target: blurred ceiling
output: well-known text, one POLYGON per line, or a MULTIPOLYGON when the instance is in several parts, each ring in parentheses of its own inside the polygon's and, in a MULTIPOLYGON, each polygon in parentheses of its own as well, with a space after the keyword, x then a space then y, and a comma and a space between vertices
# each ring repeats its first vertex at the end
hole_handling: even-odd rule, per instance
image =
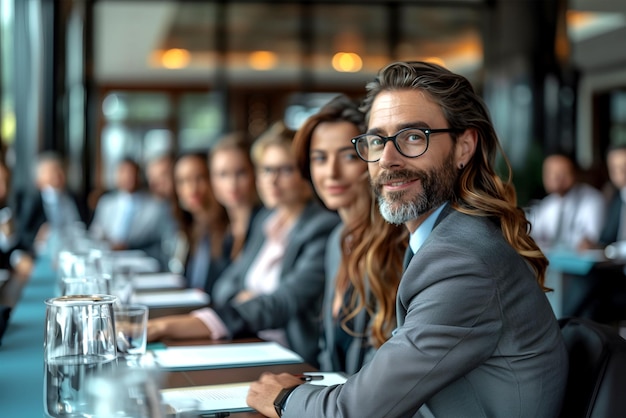
MULTIPOLYGON (((384 3, 345 2, 341 4, 313 3, 304 15, 298 2, 228 2, 223 16, 214 2, 162 0, 138 1, 99 0, 94 6, 95 44, 95 76, 98 83, 111 84, 163 83, 176 84, 209 84, 214 81, 220 68, 226 69, 226 77, 233 82, 259 84, 271 82, 298 83, 305 78, 312 83, 361 85, 390 60, 390 50, 399 59, 435 59, 452 69, 470 77, 482 67, 481 14, 485 0, 427 1, 405 1, 392 16, 384 3)), ((568 30, 574 65, 589 68, 626 56, 623 40, 626 36, 626 0, 570 0, 568 8, 568 30)))

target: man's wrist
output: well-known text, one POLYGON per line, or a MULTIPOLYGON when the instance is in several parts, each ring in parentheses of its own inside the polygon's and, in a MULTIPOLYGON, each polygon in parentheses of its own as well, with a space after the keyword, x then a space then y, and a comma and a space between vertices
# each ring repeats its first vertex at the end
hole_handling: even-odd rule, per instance
POLYGON ((285 406, 290 395, 299 385, 297 385, 287 388, 283 388, 279 393, 275 399, 273 403, 276 412, 279 417, 281 417, 285 409, 285 406))

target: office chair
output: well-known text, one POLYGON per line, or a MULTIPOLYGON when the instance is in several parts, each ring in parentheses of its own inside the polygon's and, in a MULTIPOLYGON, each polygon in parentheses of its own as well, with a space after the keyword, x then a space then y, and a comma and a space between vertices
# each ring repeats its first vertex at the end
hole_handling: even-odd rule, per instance
POLYGON ((3 335, 8 325, 11 309, 11 307, 0 304, 0 346, 1 344, 3 335))
POLYGON ((626 342, 616 330, 607 325, 600 324, 590 320, 572 317, 560 319, 559 323, 569 355, 569 373, 564 401, 560 417, 565 418, 603 418, 626 417, 626 342))

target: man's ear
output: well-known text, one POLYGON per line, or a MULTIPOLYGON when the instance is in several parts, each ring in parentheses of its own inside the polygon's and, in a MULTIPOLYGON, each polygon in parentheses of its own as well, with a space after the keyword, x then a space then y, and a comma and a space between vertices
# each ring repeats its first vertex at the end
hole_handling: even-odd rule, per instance
POLYGON ((462 133, 457 137, 456 146, 456 164, 458 168, 462 168, 466 166, 473 156, 476 150, 478 140, 478 136, 476 130, 471 128, 468 128, 462 133))

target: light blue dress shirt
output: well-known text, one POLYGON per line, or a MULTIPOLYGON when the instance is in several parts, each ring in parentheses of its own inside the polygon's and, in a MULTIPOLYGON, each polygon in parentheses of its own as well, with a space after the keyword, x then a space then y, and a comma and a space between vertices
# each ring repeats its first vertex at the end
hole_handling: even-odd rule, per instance
POLYGON ((429 215, 423 223, 411 234, 410 238, 409 245, 414 255, 419 250, 430 234, 439 215, 448 202, 446 202, 443 204, 429 215))

